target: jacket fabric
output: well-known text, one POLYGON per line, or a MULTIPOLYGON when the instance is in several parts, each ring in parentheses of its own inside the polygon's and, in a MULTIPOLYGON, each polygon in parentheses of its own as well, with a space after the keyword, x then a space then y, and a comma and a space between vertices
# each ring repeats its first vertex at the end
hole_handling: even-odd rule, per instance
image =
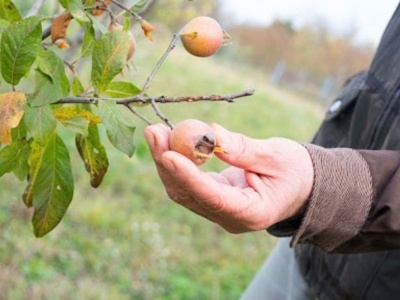
MULTIPOLYGON (((399 235, 390 236, 390 230, 399 220, 394 219, 390 222, 381 221, 383 214, 387 220, 392 209, 400 210, 400 185, 396 187, 388 182, 379 181, 382 174, 389 181, 395 174, 399 167, 398 158, 400 147, 400 10, 398 6, 386 29, 369 70, 356 75, 345 86, 342 92, 333 102, 328 110, 323 123, 311 143, 327 148, 338 148, 365 149, 370 158, 368 164, 374 167, 370 168, 374 186, 374 198, 378 198, 382 195, 376 195, 377 191, 381 194, 390 191, 389 203, 373 203, 364 225, 375 224, 374 236, 379 237, 384 236, 388 238, 397 239, 393 247, 399 249, 399 235), (382 151, 383 155, 387 155, 384 165, 379 165, 379 156, 375 161, 373 152, 367 150, 392 150, 387 152, 382 151), (385 174, 389 168, 393 174, 385 174), (391 190, 384 191, 389 185, 391 190)), ((400 250, 379 251, 379 246, 370 248, 368 253, 330 253, 314 245, 302 244, 296 244, 295 249, 296 258, 305 279, 318 299, 398 299, 400 295, 400 250)), ((357 237, 349 242, 349 248, 357 249, 357 237)), ((360 243, 366 242, 361 236, 360 243)), ((344 252, 349 252, 344 246, 344 252)))

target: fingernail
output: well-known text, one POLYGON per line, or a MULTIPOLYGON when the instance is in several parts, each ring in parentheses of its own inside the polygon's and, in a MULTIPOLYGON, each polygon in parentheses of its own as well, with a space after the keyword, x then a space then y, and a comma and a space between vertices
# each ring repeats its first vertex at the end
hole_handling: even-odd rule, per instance
POLYGON ((174 172, 175 170, 175 166, 173 162, 170 159, 164 158, 163 157, 162 162, 163 166, 170 172, 174 172))
POLYGON ((211 125, 213 129, 215 135, 216 143, 217 148, 215 152, 217 153, 221 153, 226 154, 226 148, 228 148, 226 144, 227 144, 225 140, 228 132, 225 128, 218 124, 215 123, 211 125))
POLYGON ((145 133, 145 137, 147 142, 151 149, 152 148, 155 146, 155 137, 153 133, 147 129, 146 129, 144 133, 145 133))

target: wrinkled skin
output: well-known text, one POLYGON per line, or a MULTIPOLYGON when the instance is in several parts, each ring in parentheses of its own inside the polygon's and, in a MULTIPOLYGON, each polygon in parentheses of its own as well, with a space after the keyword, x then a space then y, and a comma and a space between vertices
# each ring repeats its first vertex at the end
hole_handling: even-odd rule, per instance
POLYGON ((241 134, 233 133, 216 124, 212 125, 218 144, 226 152, 215 154, 222 160, 232 166, 219 173, 210 173, 201 171, 195 164, 183 155, 169 150, 168 141, 171 130, 163 124, 149 125, 145 130, 145 136, 161 179, 170 198, 177 203, 206 218, 218 224, 231 233, 238 233, 265 229, 274 224, 298 213, 305 204, 310 195, 312 189, 314 172, 310 157, 305 147, 294 141, 281 138, 273 138, 262 140, 249 138, 241 134))

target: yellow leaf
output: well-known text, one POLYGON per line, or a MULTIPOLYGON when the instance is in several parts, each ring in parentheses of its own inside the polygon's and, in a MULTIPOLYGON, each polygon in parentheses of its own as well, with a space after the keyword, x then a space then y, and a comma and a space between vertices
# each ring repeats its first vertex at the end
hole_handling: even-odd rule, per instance
POLYGON ((23 116, 26 104, 26 99, 25 94, 21 92, 16 91, 12 92, 0 94, 0 142, 8 145, 12 143, 11 133, 11 129, 18 126, 23 116))
POLYGON ((73 118, 80 117, 86 119, 90 124, 94 125, 100 123, 101 123, 101 118, 95 115, 91 112, 89 111, 76 106, 72 107, 63 107, 56 109, 53 111, 54 115, 60 122, 64 124, 67 121, 73 118))

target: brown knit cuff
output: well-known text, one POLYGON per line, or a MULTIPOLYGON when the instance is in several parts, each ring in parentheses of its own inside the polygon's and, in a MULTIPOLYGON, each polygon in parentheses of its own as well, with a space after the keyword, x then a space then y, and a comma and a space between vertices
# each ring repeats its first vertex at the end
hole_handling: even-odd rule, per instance
POLYGON ((291 243, 292 246, 298 243, 311 243, 320 247, 326 251, 331 251, 352 238, 358 234, 366 219, 370 210, 373 195, 372 178, 367 163, 357 150, 343 148, 327 149, 309 144, 305 144, 306 149, 308 150, 314 166, 314 184, 307 209, 299 229, 295 234, 291 243))

